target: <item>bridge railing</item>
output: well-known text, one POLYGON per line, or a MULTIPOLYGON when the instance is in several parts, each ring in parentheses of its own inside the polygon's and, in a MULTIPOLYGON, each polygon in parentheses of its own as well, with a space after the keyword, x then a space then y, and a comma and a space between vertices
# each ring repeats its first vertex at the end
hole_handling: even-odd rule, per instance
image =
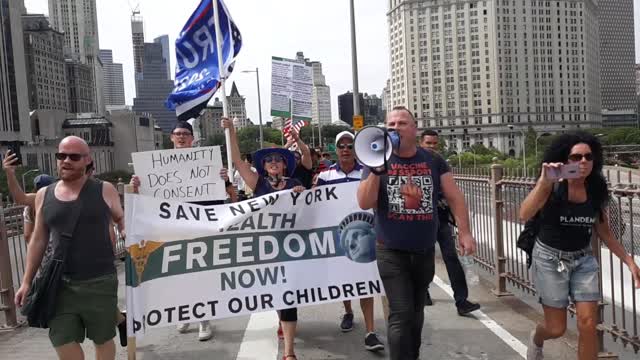
MULTIPOLYGON (((476 261, 480 267, 488 271, 492 277, 494 286, 493 292, 498 296, 508 296, 520 293, 534 295, 536 291, 531 274, 526 264, 526 255, 516 245, 517 239, 524 226, 518 216, 520 204, 535 185, 536 178, 506 176, 501 165, 494 165, 489 171, 476 169, 454 170, 455 178, 466 199, 471 221, 472 231, 478 244, 476 261)), ((636 354, 640 349, 640 341, 638 327, 640 320, 639 299, 628 269, 595 237, 593 241, 594 252, 600 263, 600 286, 602 298, 599 326, 599 339, 602 350, 604 346, 604 334, 609 333, 614 341, 619 340, 625 348, 630 347, 636 354)), ((632 185, 618 185, 610 189, 610 205, 608 209, 610 224, 614 233, 628 252, 634 255, 640 264, 640 192, 632 185)))
MULTIPOLYGON (((0 312, 4 312, 4 325, 0 319, 0 331, 4 328, 14 328, 18 326, 14 297, 15 291, 20 287, 26 266, 27 252, 27 245, 24 239, 24 220, 23 213, 25 206, 2 202, 3 197, 0 193, 0 307, 0 312)), ((114 230, 116 237, 116 241, 114 251, 116 258, 124 258, 126 251, 124 239, 120 235, 115 225, 114 230)), ((118 182, 117 187, 122 199, 124 198, 124 184, 118 182)))

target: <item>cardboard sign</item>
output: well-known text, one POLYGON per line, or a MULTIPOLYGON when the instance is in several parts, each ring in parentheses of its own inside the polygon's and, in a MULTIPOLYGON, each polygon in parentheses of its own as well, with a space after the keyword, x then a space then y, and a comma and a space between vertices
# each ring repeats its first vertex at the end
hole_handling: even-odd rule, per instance
POLYGON ((220 176, 220 171, 223 167, 219 145, 211 147, 204 147, 164 150, 132 153, 132 157, 135 171, 141 182, 139 193, 143 195, 147 195, 162 199, 188 202, 218 200, 226 199, 224 181, 220 176))

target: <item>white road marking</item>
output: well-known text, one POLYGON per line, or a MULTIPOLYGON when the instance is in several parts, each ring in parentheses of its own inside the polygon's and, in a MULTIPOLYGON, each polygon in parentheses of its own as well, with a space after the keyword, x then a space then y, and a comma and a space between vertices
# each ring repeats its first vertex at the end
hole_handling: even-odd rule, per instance
MULTIPOLYGON (((523 358, 526 358, 527 346, 526 346, 497 323, 480 310, 478 310, 472 313, 477 319, 510 347, 523 358)), ((453 298, 453 290, 449 285, 445 283, 437 276, 435 276, 433 282, 445 292, 449 297, 453 298)))
POLYGON ((276 311, 260 312, 252 314, 245 330, 243 338, 236 360, 274 359, 278 356, 278 345, 277 329, 279 320, 276 311))

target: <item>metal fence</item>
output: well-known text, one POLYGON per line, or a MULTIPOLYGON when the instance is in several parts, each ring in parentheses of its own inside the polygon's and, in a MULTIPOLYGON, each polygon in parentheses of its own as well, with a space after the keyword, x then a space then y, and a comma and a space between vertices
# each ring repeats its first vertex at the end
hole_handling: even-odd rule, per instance
MULTIPOLYGON (((535 294, 535 288, 529 270, 526 265, 526 255, 515 246, 523 225, 518 218, 520 204, 535 184, 535 179, 507 176, 501 166, 496 165, 489 169, 454 169, 456 181, 465 195, 470 214, 473 233, 478 243, 476 262, 491 274, 494 284, 494 292, 497 296, 512 295, 507 285, 528 294, 535 294)), ((603 299, 599 327, 601 344, 605 333, 610 334, 614 340, 619 341, 626 347, 630 347, 637 353, 640 349, 640 342, 638 325, 640 321, 639 301, 630 274, 624 265, 603 246, 594 246, 601 266, 601 289, 603 299)), ((26 262, 26 246, 23 235, 22 206, 3 207, 0 199, 0 225, 4 224, 0 232, 0 308, 5 314, 5 327, 17 326, 13 299, 14 290, 19 287, 26 262)), ((640 192, 635 185, 621 185, 619 181, 611 188, 611 200, 609 208, 612 229, 627 251, 640 259, 640 192)), ((118 235, 115 249, 116 257, 123 257, 125 252, 124 241, 118 235)))
MULTIPOLYGON (((14 302, 14 296, 15 292, 21 285, 27 261, 27 245, 24 239, 24 206, 12 204, 7 204, 2 201, 2 194, 0 194, 0 239, 0 312, 4 312, 4 323, 0 322, 0 330, 15 328, 18 324, 14 302)), ((114 226, 114 230, 116 237, 116 242, 114 248, 114 254, 117 259, 123 259, 125 255, 126 251, 124 239, 120 235, 116 226, 114 226)), ((119 191, 124 189, 123 184, 118 184, 119 191)), ((121 199, 124 195, 121 191, 121 199)))
MULTIPOLYGON (((493 292, 498 296, 514 295, 508 285, 527 294, 535 294, 536 290, 529 270, 526 264, 526 254, 516 247, 517 239, 524 226, 518 216, 520 204, 535 185, 536 178, 506 176, 501 166, 495 165, 490 169, 455 169, 455 179, 465 196, 469 209, 473 234, 478 244, 476 259, 479 266, 487 270, 493 278, 494 288, 493 292)), ((625 265, 606 248, 598 239, 594 239, 594 252, 601 266, 600 285, 603 300, 600 308, 599 337, 602 350, 604 342, 604 334, 609 333, 614 341, 620 341, 625 348, 630 347, 636 354, 640 349, 640 342, 638 326, 640 320, 639 301, 630 273, 625 265)), ((628 253, 634 254, 636 261, 640 260, 640 191, 633 184, 623 185, 618 181, 616 186, 610 188, 610 204, 608 209, 611 228, 628 253)))
POLYGON ((0 324, 0 328, 13 328, 17 326, 16 310, 13 301, 15 291, 20 285, 26 262, 26 245, 23 239, 23 213, 24 207, 20 206, 14 206, 4 207, 1 199, 0 202, 0 209, 2 209, 0 216, 0 310, 4 311, 5 319, 5 324, 0 324))

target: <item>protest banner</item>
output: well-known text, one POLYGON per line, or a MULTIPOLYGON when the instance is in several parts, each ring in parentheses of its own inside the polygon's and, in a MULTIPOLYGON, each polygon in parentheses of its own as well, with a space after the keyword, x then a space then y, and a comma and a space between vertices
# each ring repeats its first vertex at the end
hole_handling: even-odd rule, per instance
POLYGON ((347 183, 334 186, 325 186, 299 193, 287 190, 238 203, 212 206, 201 206, 128 193, 125 198, 127 232, 126 287, 127 291, 128 333, 140 337, 149 329, 205 320, 236 316, 259 312, 379 295, 384 292, 375 261, 375 237, 372 213, 361 210, 356 201, 357 183, 347 183))
POLYGON ((221 157, 220 146, 204 147, 164 150, 131 153, 135 172, 140 179, 141 184, 139 190, 139 194, 153 196, 161 199, 190 202, 195 201, 223 200, 227 197, 223 180, 220 176, 220 171, 223 167, 221 157))
POLYGON ((271 110, 271 115, 286 118, 292 118, 311 122, 312 114, 313 71, 311 66, 294 60, 276 57, 272 57, 271 110))

